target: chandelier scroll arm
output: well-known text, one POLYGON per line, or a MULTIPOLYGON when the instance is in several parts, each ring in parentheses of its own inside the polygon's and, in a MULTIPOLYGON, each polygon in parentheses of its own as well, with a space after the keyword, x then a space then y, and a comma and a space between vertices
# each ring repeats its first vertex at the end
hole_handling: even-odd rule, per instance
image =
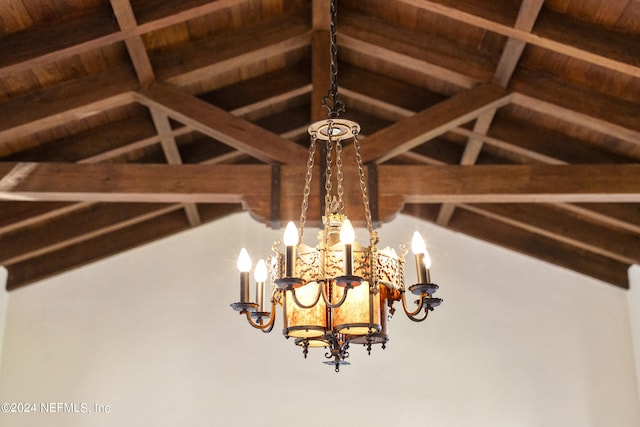
POLYGON ((316 306, 320 299, 320 296, 324 294, 322 290, 324 286, 322 283, 318 282, 318 292, 314 298, 314 301, 309 305, 301 304, 296 295, 296 291, 294 287, 292 286, 286 290, 290 290, 293 298, 294 303, 300 308, 303 309, 310 309, 316 306))
POLYGON ((252 318, 252 312, 245 310, 240 314, 245 313, 248 322, 253 328, 258 329, 265 333, 270 333, 275 325, 275 320, 276 308, 277 304, 275 299, 272 299, 272 305, 271 310, 269 313, 269 320, 265 325, 262 320, 262 317, 258 317, 258 321, 256 323, 252 318))
POLYGON ((327 307, 331 309, 339 308, 346 300, 349 290, 353 288, 353 286, 349 283, 347 283, 344 287, 344 291, 340 301, 334 304, 329 301, 329 298, 323 288, 322 295, 323 299, 327 307))
MULTIPOLYGON (((406 294, 405 290, 400 290, 401 295, 401 299, 403 307, 404 310, 406 315, 413 320, 415 320, 414 318, 423 308, 427 309, 429 307, 425 307, 424 302, 424 296, 419 299, 418 305, 414 311, 410 311, 407 305, 406 300, 405 294, 406 294)), ((427 311, 429 310, 424 310, 427 311)))

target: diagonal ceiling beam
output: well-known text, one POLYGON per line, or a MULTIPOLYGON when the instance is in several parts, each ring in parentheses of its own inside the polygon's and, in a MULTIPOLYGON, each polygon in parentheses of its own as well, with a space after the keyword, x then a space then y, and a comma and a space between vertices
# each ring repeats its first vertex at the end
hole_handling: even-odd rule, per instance
MULTIPOLYGON (((43 65, 91 50, 96 49, 142 35, 146 33, 168 27, 201 17, 205 15, 238 5, 239 0, 217 0, 183 10, 173 14, 118 31, 113 31, 113 23, 107 21, 98 24, 91 22, 87 28, 96 35, 81 43, 70 46, 58 44, 51 50, 51 43, 61 39, 61 37, 52 37, 48 32, 44 33, 38 28, 26 31, 34 35, 27 38, 33 43, 22 43, 20 46, 30 51, 23 55, 19 61, 0 65, 0 78, 32 69, 34 67, 43 65), (42 50, 41 44, 46 44, 47 49, 42 50)), ((68 23, 64 21, 56 25, 62 28, 55 33, 69 34, 68 23)), ((82 17, 70 27, 77 31, 87 18, 82 17)))
MULTIPOLYGON (((501 87, 507 87, 512 77, 516 67, 524 50, 525 42, 511 38, 508 39, 497 66, 492 81, 493 83, 501 87)), ((531 31, 538 16, 544 0, 523 0, 521 4, 520 10, 514 27, 524 31, 531 31)), ((469 137, 459 164, 465 165, 474 164, 479 156, 483 146, 483 138, 469 137)), ((478 117, 473 126, 473 132, 484 135, 487 133, 495 117, 496 110, 491 110, 478 117)), ((439 225, 446 226, 450 220, 455 209, 455 205, 449 204, 442 205, 436 221, 439 225)))
MULTIPOLYGON (((436 105, 388 127, 364 139, 362 143, 362 156, 365 163, 372 162, 381 163, 407 151, 476 118, 487 111, 494 110, 509 103, 512 95, 500 87, 488 83, 463 92, 436 105)), ((345 156, 353 153, 353 146, 348 146, 345 150, 345 156)))
MULTIPOLYGON (((140 83, 145 87, 151 84, 155 79, 154 73, 143 41, 140 34, 124 40, 125 44, 140 83)), ((125 31, 135 29, 137 25, 136 19, 131 5, 130 0, 110 0, 111 5, 121 30, 125 31)))
POLYGON ((147 107, 157 109, 197 131, 213 138, 265 162, 294 163, 306 161, 307 152, 305 148, 251 123, 234 116, 227 112, 203 101, 194 96, 166 84, 158 83, 146 89, 135 93, 134 98, 139 102, 147 107))
POLYGON ((2 144, 7 141, 30 135, 39 131, 63 124, 71 120, 90 116, 103 111, 133 103, 131 91, 138 87, 138 83, 135 77, 128 68, 121 67, 68 84, 59 85, 38 94, 24 96, 0 105, 0 155, 4 155, 2 144))
MULTIPOLYGON (((607 36, 612 37, 615 33, 600 34, 597 28, 583 29, 577 34, 570 34, 573 44, 552 38, 543 34, 535 34, 478 16, 460 9, 449 6, 433 0, 399 0, 399 2, 407 4, 480 28, 490 31, 565 55, 636 77, 640 77, 640 65, 637 57, 633 58, 629 53, 617 50, 614 43, 606 43, 607 36)), ((636 47, 638 42, 630 41, 636 47)), ((617 34, 621 38, 625 36, 621 34, 617 34)), ((572 28, 576 32, 577 28, 572 28)))
MULTIPOLYGON (((233 203, 242 202, 246 196, 267 197, 270 193, 271 166, 265 165, 186 165, 24 163, 0 163, 0 200, 51 201, 161 202, 170 203, 176 202, 233 203)), ((529 165, 413 166, 379 165, 379 193, 382 197, 401 196, 409 203, 515 203, 592 202, 640 202, 640 164, 620 165, 529 165)), ((352 183, 345 187, 345 195, 353 193, 356 200, 359 193, 357 167, 344 167, 345 182, 352 183)), ((300 197, 300 183, 293 180, 282 188, 282 199, 300 197)), ((304 176, 305 165, 282 166, 282 176, 304 176)))

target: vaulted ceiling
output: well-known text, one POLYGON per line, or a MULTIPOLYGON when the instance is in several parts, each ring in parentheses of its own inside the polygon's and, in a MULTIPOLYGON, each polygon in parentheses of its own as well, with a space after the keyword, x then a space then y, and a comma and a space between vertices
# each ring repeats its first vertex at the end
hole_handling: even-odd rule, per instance
MULTIPOLYGON (((310 122, 327 117, 321 103, 329 85, 329 0, 8 0, 0 2, 0 264, 9 269, 8 289, 12 289, 246 208, 268 226, 299 217, 310 122)), ((376 220, 384 223, 400 211, 624 288, 629 265, 640 264, 640 0, 339 0, 338 5, 338 84, 348 109, 342 116, 361 123, 362 149, 376 220)), ((347 213, 356 220, 362 220, 355 166, 347 160, 354 147, 345 146, 347 213)), ((309 215, 319 218, 320 207, 312 202, 309 215)), ((313 185, 312 195, 320 194, 320 185, 313 185)))

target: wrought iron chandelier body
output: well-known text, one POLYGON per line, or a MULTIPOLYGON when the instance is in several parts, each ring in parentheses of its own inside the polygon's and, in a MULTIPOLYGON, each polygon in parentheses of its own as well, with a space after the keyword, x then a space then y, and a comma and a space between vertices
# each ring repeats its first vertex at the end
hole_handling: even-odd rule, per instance
POLYGON ((256 292, 254 301, 250 299, 249 278, 252 263, 244 248, 237 264, 241 274, 240 301, 232 304, 232 308, 245 315, 250 325, 267 333, 272 331, 276 322, 276 313, 279 305, 283 314, 283 334, 302 348, 305 359, 310 348, 319 347, 326 348, 326 363, 334 366, 337 373, 341 365, 347 364, 351 344, 363 344, 370 355, 373 345, 380 344, 383 349, 389 340, 388 323, 395 310, 394 303, 400 301, 407 316, 417 322, 424 321, 428 314, 443 301, 433 296, 439 286, 430 282, 430 261, 424 242, 418 232, 414 233, 412 248, 415 254, 418 283, 406 289, 404 280, 406 247, 401 245, 399 254, 391 248, 378 249, 379 238, 373 227, 359 139, 360 126, 355 122, 338 118, 345 104, 340 100, 337 87, 336 0, 331 0, 331 84, 323 103, 329 110, 328 119, 313 123, 309 128, 310 141, 299 227, 290 222, 284 233, 284 251, 280 250, 282 243, 276 240, 266 264, 262 259, 255 268, 256 292), (370 245, 364 246, 355 241, 355 233, 344 211, 343 193, 342 150, 343 144, 353 142, 370 245), (325 227, 318 233, 318 242, 314 248, 301 242, 304 232, 316 151, 318 144, 324 144, 325 210, 322 220, 325 227), (264 304, 266 282, 272 286, 269 309, 264 304), (407 290, 417 298, 411 310, 406 300, 407 290))

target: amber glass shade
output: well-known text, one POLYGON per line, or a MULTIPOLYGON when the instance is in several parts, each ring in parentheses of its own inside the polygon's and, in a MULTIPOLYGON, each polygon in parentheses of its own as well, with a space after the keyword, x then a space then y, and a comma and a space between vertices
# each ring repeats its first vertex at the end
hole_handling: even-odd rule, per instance
MULTIPOLYGON (((345 301, 340 307, 333 309, 334 317, 334 330, 337 332, 352 335, 366 335, 372 332, 378 332, 381 330, 380 317, 380 297, 379 293, 371 295, 368 281, 361 284, 349 290, 345 301)), ((334 290, 335 294, 336 300, 340 299, 345 289, 336 286, 334 290)))
POLYGON ((374 344, 381 344, 389 341, 388 330, 388 309, 387 302, 389 291, 385 286, 379 286, 379 307, 380 331, 369 336, 358 336, 354 338, 352 342, 359 344, 365 344, 369 343, 374 344))
POLYGON ((328 347, 329 343, 325 340, 321 338, 310 338, 306 339, 302 338, 299 338, 295 340, 296 345, 302 346, 306 343, 308 348, 315 348, 328 347))
MULTIPOLYGON (((285 302, 284 319, 285 325, 283 333, 287 336, 292 337, 310 338, 324 335, 327 323, 327 314, 326 305, 321 296, 316 305, 308 309, 299 307, 294 300, 293 295, 293 291, 287 290, 285 297, 285 302)), ((320 285, 315 282, 309 282, 303 286, 295 289, 296 296, 299 303, 306 306, 313 304, 318 295, 320 285)))

